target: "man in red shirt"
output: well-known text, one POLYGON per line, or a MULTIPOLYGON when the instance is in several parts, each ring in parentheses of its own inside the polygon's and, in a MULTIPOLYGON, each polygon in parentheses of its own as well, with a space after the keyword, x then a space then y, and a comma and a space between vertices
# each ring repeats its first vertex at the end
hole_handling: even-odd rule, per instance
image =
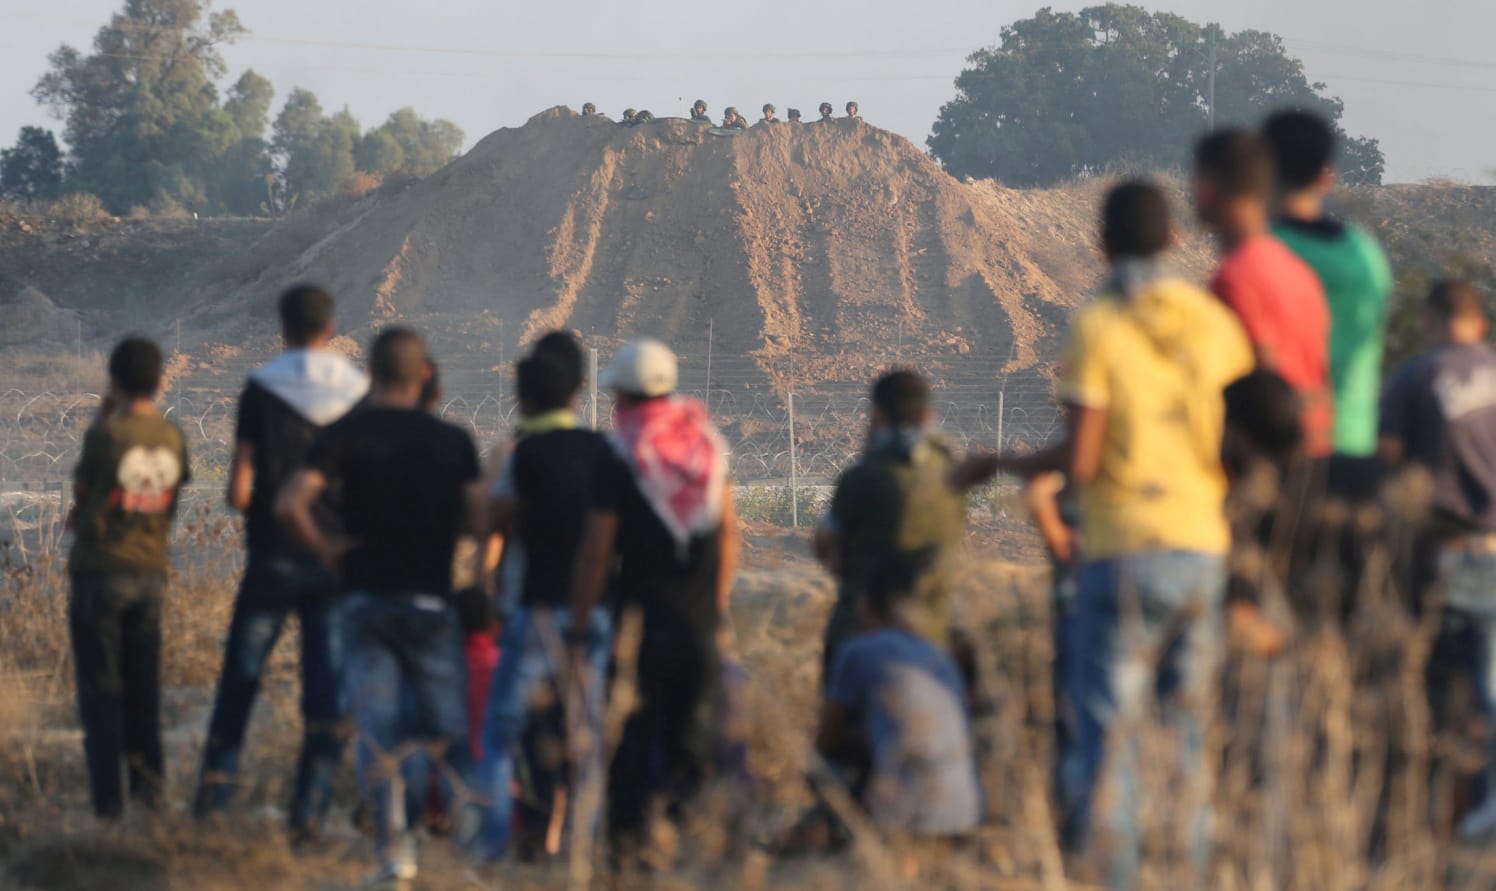
POLYGON ((1209 135, 1197 145, 1195 153, 1195 202, 1199 219, 1216 236, 1224 256, 1212 284, 1212 290, 1239 317, 1253 345, 1260 368, 1278 373, 1294 387, 1302 400, 1306 451, 1313 456, 1328 455, 1332 447, 1333 403, 1329 381, 1330 316, 1324 290, 1314 271, 1271 233, 1270 201, 1274 177, 1271 152, 1257 134, 1242 130, 1228 130, 1209 135))

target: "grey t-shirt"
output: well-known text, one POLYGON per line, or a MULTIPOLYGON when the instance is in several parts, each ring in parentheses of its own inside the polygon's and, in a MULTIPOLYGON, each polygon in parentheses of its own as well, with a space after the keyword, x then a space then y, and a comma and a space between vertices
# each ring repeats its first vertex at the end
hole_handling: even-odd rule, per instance
POLYGON ((1417 357, 1397 370, 1386 387, 1381 408, 1380 435, 1401 441, 1406 459, 1428 468, 1434 480, 1433 504, 1442 517, 1472 531, 1496 532, 1496 354, 1486 344, 1446 345, 1417 357))
POLYGON ((980 817, 981 799, 961 678, 950 657, 923 638, 904 630, 887 629, 853 637, 840 648, 827 690, 829 700, 859 715, 870 747, 872 771, 864 802, 881 829, 919 836, 955 836, 976 830, 980 817))

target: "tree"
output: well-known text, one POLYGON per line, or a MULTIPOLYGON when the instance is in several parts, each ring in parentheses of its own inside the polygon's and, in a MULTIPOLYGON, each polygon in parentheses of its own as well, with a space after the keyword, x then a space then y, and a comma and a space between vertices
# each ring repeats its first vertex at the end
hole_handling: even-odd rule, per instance
POLYGON ((49 199, 57 197, 61 190, 64 174, 63 156, 52 131, 37 127, 28 126, 22 128, 14 148, 0 150, 0 195, 11 198, 32 199, 49 199))
POLYGON ((309 91, 299 88, 292 91, 275 122, 272 147, 281 164, 286 192, 302 203, 331 194, 355 173, 354 148, 361 135, 359 124, 346 109, 331 117, 325 115, 316 96, 309 91))
POLYGON ((360 141, 356 153, 359 170, 382 174, 401 172, 419 176, 429 175, 449 163, 460 150, 464 136, 463 131, 453 123, 444 119, 425 121, 412 108, 403 108, 393 113, 385 123, 367 133, 360 141))
POLYGON ((230 90, 221 110, 221 119, 213 129, 224 131, 226 144, 216 152, 207 172, 210 194, 215 205, 233 214, 254 215, 266 200, 265 177, 274 171, 269 144, 265 139, 274 88, 268 80, 251 70, 244 73, 230 90))
MULTIPOLYGON (((1150 13, 1138 6, 1107 4, 1071 14, 1047 9, 1003 29, 999 46, 975 51, 955 82, 957 95, 941 109, 927 142, 934 156, 955 176, 996 177, 1016 186, 1045 185, 1119 164, 1166 166, 1183 164, 1193 142, 1208 127, 1208 65, 1204 48, 1213 32, 1217 46, 1215 109, 1217 125, 1252 125, 1279 108, 1296 107, 1321 114, 1338 125, 1344 106, 1338 98, 1325 95, 1325 84, 1308 82, 1301 62, 1287 54, 1280 37, 1255 30, 1226 34, 1216 24, 1204 27, 1169 13, 1150 13)), ((1348 138, 1343 133, 1342 176, 1349 183, 1380 182, 1383 160, 1376 140, 1348 138)))
POLYGON ((37 83, 32 95, 65 121, 64 134, 72 154, 72 186, 98 195, 116 213, 161 201, 196 204, 209 201, 203 177, 205 162, 232 144, 232 116, 221 114, 215 82, 226 70, 217 48, 246 33, 233 11, 211 12, 208 0, 125 0, 124 8, 97 32, 89 56, 65 44, 50 56, 51 70, 37 83))

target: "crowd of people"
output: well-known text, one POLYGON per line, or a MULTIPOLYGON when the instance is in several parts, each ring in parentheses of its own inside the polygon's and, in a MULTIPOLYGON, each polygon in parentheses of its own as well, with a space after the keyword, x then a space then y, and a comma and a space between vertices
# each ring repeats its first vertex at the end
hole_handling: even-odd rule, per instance
MULTIPOLYGON (((762 106, 762 117, 756 122, 751 122, 733 106, 725 108, 720 130, 745 130, 753 124, 776 124, 782 122, 777 116, 777 108, 771 102, 762 106)), ((655 117, 649 110, 624 109, 619 123, 623 126, 636 126, 654 121, 655 117)), ((706 101, 698 98, 691 107, 688 118, 691 122, 714 127, 706 101)), ((821 102, 818 111, 820 116, 817 122, 828 122, 836 120, 833 105, 829 102, 821 102)), ((854 100, 845 104, 845 120, 859 119, 859 106, 854 100)), ((802 123, 802 112, 796 108, 788 108, 786 120, 791 123, 802 123)), ((586 102, 581 113, 583 117, 601 116, 593 102, 586 102)))
MULTIPOLYGON (((1295 629, 1344 620, 1360 590, 1355 549, 1343 549, 1346 579, 1329 595, 1314 587, 1330 529, 1314 520, 1313 505, 1333 496, 1374 502, 1381 478, 1405 466, 1431 477, 1430 516, 1408 584, 1411 610, 1444 601, 1446 662, 1468 672, 1489 709, 1496 696, 1496 364, 1483 297, 1467 282, 1440 283, 1424 307, 1430 351, 1395 372, 1379 398, 1391 270, 1373 238, 1325 211, 1333 185, 1334 131, 1312 114, 1284 112, 1256 132, 1232 129, 1207 135, 1194 150, 1193 205, 1222 254, 1208 291, 1168 269, 1175 229, 1165 191, 1144 179, 1114 186, 1100 211, 1105 284, 1074 318, 1059 383, 1067 427, 1057 442, 1034 454, 956 454, 933 430, 929 384, 914 370, 893 370, 873 383, 864 453, 840 478, 813 550, 839 585, 824 637, 815 791, 822 800, 779 845, 784 853, 843 844, 849 830, 830 787, 849 792, 879 832, 952 843, 972 837, 988 812, 972 732, 980 642, 954 626, 952 567, 965 542, 969 492, 1002 472, 1018 476, 1055 567, 1056 799, 1063 845, 1078 854, 1103 849, 1110 886, 1132 887, 1142 860, 1140 733, 1158 724, 1175 732, 1184 846, 1203 878, 1211 853, 1212 772, 1203 739, 1230 633, 1266 659, 1296 645, 1295 629), (1122 793, 1100 794, 1109 775, 1122 793)), ((308 844, 322 832, 350 724, 382 882, 416 875, 415 827, 441 812, 479 861, 544 855, 603 834, 617 876, 641 868, 651 813, 677 818, 709 781, 744 769, 723 726, 739 682, 725 628, 740 542, 725 444, 701 403, 677 394, 677 358, 665 344, 643 339, 619 349, 599 379, 617 406, 607 434, 580 426, 574 405, 584 380, 581 345, 565 331, 542 336, 514 369, 522 421, 485 473, 470 435, 432 414, 437 372, 417 332, 385 328, 369 348, 368 375, 332 349, 334 298, 315 286, 295 286, 279 302, 285 353, 251 374, 240 401, 227 500, 245 519, 248 554, 207 737, 195 810, 205 820, 231 807, 249 715, 271 650, 292 613, 300 624, 304 740, 288 817, 293 841, 308 844), (475 587, 454 586, 454 558, 461 538, 474 539, 475 587)), ((71 621, 92 802, 101 818, 158 803, 164 768, 159 726, 160 615, 170 527, 189 466, 182 433, 153 408, 163 363, 155 344, 128 338, 110 356, 110 393, 78 462, 71 621)), ((1496 832, 1496 793, 1460 823, 1472 840, 1496 832)))

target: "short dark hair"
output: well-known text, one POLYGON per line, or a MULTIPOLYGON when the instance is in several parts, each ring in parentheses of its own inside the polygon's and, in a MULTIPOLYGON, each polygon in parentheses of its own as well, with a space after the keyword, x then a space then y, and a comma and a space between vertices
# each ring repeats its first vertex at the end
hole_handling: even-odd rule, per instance
POLYGON ((583 365, 583 352, 581 344, 572 333, 562 330, 555 330, 546 334, 536 341, 531 350, 533 356, 550 356, 557 364, 555 372, 562 375, 567 387, 567 398, 575 395, 580 389, 585 376, 583 365))
POLYGON ((1312 185, 1332 163, 1334 159, 1336 138, 1333 129, 1325 119, 1313 113, 1295 109, 1274 113, 1264 124, 1262 134, 1271 149, 1276 168, 1280 188, 1290 191, 1297 191, 1312 185))
POLYGON ((574 394, 568 369, 551 354, 536 354, 522 360, 516 366, 516 391, 521 404, 539 412, 544 412, 565 408, 574 394))
POLYGON ((915 372, 907 370, 895 370, 884 375, 877 380, 872 389, 872 403, 883 414, 891 424, 902 427, 919 424, 925 420, 930 404, 930 389, 924 379, 915 372))
POLYGON ((1285 459, 1296 453, 1303 439, 1303 429, 1301 419, 1302 401, 1294 389, 1283 377, 1271 371, 1257 370, 1231 383, 1224 392, 1226 426, 1240 431, 1256 451, 1275 460, 1285 459))
POLYGON ((1470 282, 1460 279, 1446 279, 1438 282, 1433 286, 1426 302, 1427 310, 1437 317, 1446 320, 1452 320, 1457 318, 1488 317, 1486 308, 1480 291, 1470 282))
POLYGON ((108 367, 111 380, 127 397, 134 399, 154 397, 160 388, 163 369, 163 359, 161 349, 153 342, 145 338, 131 337, 120 342, 111 353, 108 367))
POLYGON ((427 376, 423 384, 420 399, 420 404, 423 408, 430 409, 434 408, 436 402, 441 396, 441 389, 440 370, 438 364, 428 357, 426 364, 427 376))
POLYGON ((321 287, 309 284, 297 284, 286 290, 280 297, 278 306, 283 337, 292 345, 304 345, 326 331, 333 321, 335 304, 333 297, 321 287))
POLYGON ((370 372, 374 385, 383 387, 406 386, 423 383, 428 370, 425 346, 420 336, 412 330, 404 327, 387 327, 378 334, 371 347, 370 372))
POLYGON ((875 617, 893 618, 900 604, 913 598, 917 580, 938 558, 938 551, 932 547, 914 552, 890 551, 875 559, 863 593, 868 607, 875 617))
POLYGON ((1253 132, 1242 129, 1230 129, 1211 134, 1197 144, 1194 157, 1196 173, 1214 183, 1229 197, 1267 196, 1273 191, 1274 171, 1272 156, 1264 140, 1253 132))
POLYGON ((1162 190, 1151 182, 1144 180, 1131 180, 1114 187, 1104 201, 1101 224, 1103 245, 1109 257, 1134 256, 1142 258, 1153 257, 1165 251, 1170 243, 1171 223, 1168 201, 1162 190))

